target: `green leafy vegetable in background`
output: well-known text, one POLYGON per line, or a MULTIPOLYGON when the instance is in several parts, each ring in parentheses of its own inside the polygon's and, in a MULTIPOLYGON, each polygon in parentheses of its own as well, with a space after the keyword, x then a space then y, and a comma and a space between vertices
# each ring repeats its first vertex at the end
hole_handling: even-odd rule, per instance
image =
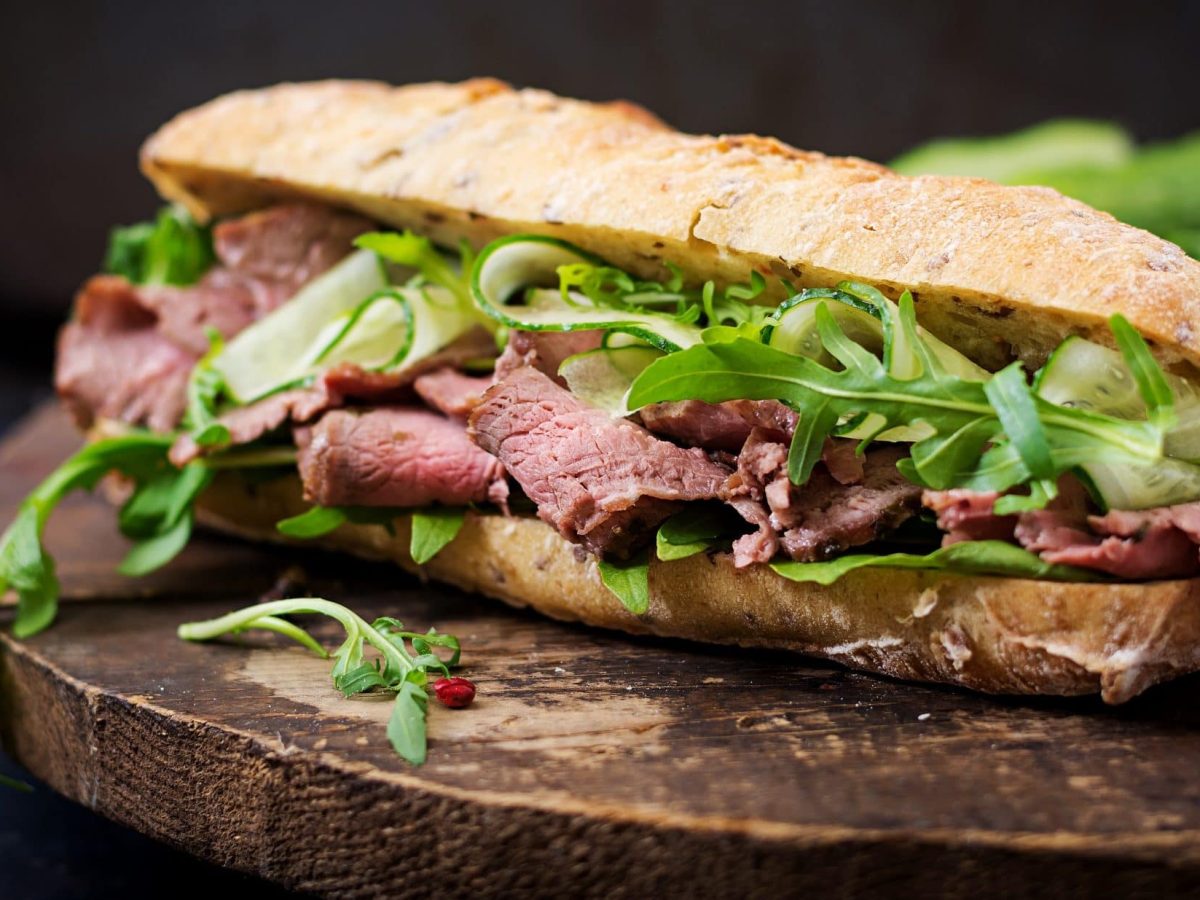
POLYGON ((187 285, 196 282, 212 265, 214 258, 211 236, 208 228, 198 225, 182 207, 163 207, 155 221, 115 228, 112 232, 103 266, 105 272, 126 277, 131 283, 155 285, 187 285))
POLYGON ((1067 581, 1099 580, 1095 572, 1045 562, 1035 554, 1008 542, 990 540, 954 543, 925 555, 898 553, 882 555, 856 554, 842 556, 826 562, 806 562, 786 561, 771 563, 771 569, 789 580, 830 585, 849 572, 866 567, 929 569, 952 569, 960 572, 1067 581))
POLYGON ((894 159, 890 166, 903 174, 973 175, 1012 185, 1045 185, 1111 214, 1122 221, 1146 229, 1178 244, 1193 256, 1200 259, 1200 131, 1171 141, 1137 147, 1129 134, 1114 123, 1083 120, 1061 120, 1044 123, 1003 137, 938 139, 894 159))
POLYGON ((211 620, 180 625, 178 637, 192 641, 205 641, 254 629, 267 630, 284 635, 326 658, 330 656, 310 634, 282 616, 317 613, 335 619, 345 630, 346 638, 333 654, 334 664, 331 675, 335 685, 345 696, 376 690, 393 691, 396 695, 387 729, 388 737, 397 753, 412 765, 422 765, 426 758, 426 715, 429 698, 425 690, 431 671, 448 676, 450 668, 458 665, 461 649, 457 637, 431 629, 425 634, 405 631, 401 622, 385 616, 369 623, 345 606, 319 598, 297 598, 259 604, 211 620), (433 647, 447 648, 452 653, 446 660, 435 654, 433 647), (364 654, 367 644, 378 653, 378 658, 369 660, 364 654))

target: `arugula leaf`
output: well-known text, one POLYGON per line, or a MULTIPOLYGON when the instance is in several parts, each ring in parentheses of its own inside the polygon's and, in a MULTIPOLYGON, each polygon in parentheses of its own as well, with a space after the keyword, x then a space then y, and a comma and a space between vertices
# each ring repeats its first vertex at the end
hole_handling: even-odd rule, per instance
POLYGON ((214 364, 224 348, 224 342, 219 332, 209 327, 208 331, 209 349, 193 368, 188 381, 186 394, 187 402, 184 418, 184 424, 199 447, 215 447, 230 443, 230 433, 227 427, 219 421, 217 407, 225 389, 224 377, 214 364))
POLYGON ((387 734, 390 742, 397 753, 413 765, 422 765, 426 759, 426 719, 428 703, 428 696, 423 688, 412 680, 406 679, 399 687, 387 728, 387 734))
POLYGON ((164 530, 154 535, 137 542, 119 565, 117 570, 120 574, 132 577, 140 577, 163 566, 184 549, 191 535, 193 523, 193 514, 189 509, 186 514, 164 530))
POLYGON ((1084 463, 1098 459, 1127 464, 1154 463, 1162 458, 1163 431, 1152 423, 1123 420, 1081 409, 1058 407, 1016 387, 1017 370, 1002 379, 999 388, 986 388, 990 383, 959 378, 943 372, 916 336, 912 302, 900 306, 900 331, 917 340, 909 348, 919 365, 903 379, 890 374, 881 361, 848 338, 826 308, 815 311, 823 346, 845 367, 837 372, 812 360, 741 338, 704 343, 656 360, 639 375, 629 392, 630 409, 656 402, 697 399, 715 403, 733 399, 777 399, 789 404, 809 423, 792 449, 799 457, 790 461, 789 470, 802 477, 812 461, 811 449, 840 422, 868 412, 880 420, 879 430, 922 423, 933 433, 912 445, 911 458, 902 462, 901 471, 914 482, 932 488, 965 487, 1002 492, 1034 479, 1045 481, 1084 463), (1015 434, 979 457, 984 442, 995 442, 1011 426, 1015 434), (1030 420, 1030 401, 1036 422, 1030 420))
POLYGON ((310 613, 328 616, 342 625, 347 637, 333 654, 334 664, 331 674, 335 687, 347 696, 374 690, 394 691, 397 695, 387 729, 389 740, 399 755, 413 765, 422 765, 426 758, 426 720, 428 697, 425 688, 430 670, 446 673, 460 661, 460 642, 453 635, 437 633, 432 627, 426 634, 404 631, 402 623, 391 617, 382 617, 370 624, 345 606, 320 598, 297 598, 270 602, 248 607, 208 621, 187 623, 178 627, 178 636, 184 640, 205 641, 253 629, 265 629, 288 636, 324 657, 329 656, 311 635, 281 616, 310 613), (453 655, 445 661, 431 651, 434 646, 450 648, 453 655), (367 643, 380 654, 377 660, 367 661, 364 651, 367 643))
POLYGON ((796 427, 790 446, 788 460, 788 474, 791 481, 796 484, 803 484, 807 482, 815 465, 821 458, 826 438, 837 424, 839 417, 837 412, 828 401, 817 401, 801 418, 796 427))
POLYGON ((418 565, 422 565, 430 560, 457 536, 465 521, 465 509, 450 507, 432 507, 427 509, 413 512, 411 520, 410 555, 418 565))
POLYGON ((1174 404, 1174 395, 1161 369, 1154 359, 1142 337, 1122 315, 1114 314, 1108 321, 1118 347, 1133 377, 1146 408, 1148 421, 1165 432, 1174 427, 1177 422, 1174 404))
POLYGON ((0 774, 0 787, 15 790, 22 793, 32 793, 33 788, 29 783, 0 774))
POLYGON ((346 513, 342 508, 314 506, 304 513, 276 522, 276 529, 286 536, 298 539, 306 539, 318 537, 331 532, 347 521, 346 513))
POLYGON ((603 583, 633 615, 642 615, 648 611, 650 598, 648 579, 649 563, 649 554, 644 552, 626 561, 598 561, 599 574, 603 583))
MULTIPOLYGON (((78 489, 90 490, 108 472, 116 470, 142 484, 152 481, 171 464, 165 459, 173 438, 169 435, 136 432, 124 436, 98 441, 83 448, 65 461, 26 497, 13 521, 0 538, 0 593, 12 587, 18 595, 18 606, 12 632, 19 638, 26 638, 42 630, 52 622, 56 614, 59 588, 53 560, 45 551, 41 539, 48 517, 65 496, 78 489)), ((126 518, 139 523, 142 538, 169 528, 159 520, 157 524, 147 508, 153 504, 143 500, 126 518)), ((174 511, 175 505, 156 500, 160 508, 174 511)), ((169 495, 160 483, 151 492, 169 495)), ((133 505, 137 492, 127 506, 133 505)))
POLYGON ((1039 416, 1034 396, 1026 380, 1020 363, 1015 363, 998 372, 991 380, 984 383, 984 392, 995 410, 1006 436, 1013 444, 1030 474, 1037 479, 1051 479, 1056 475, 1048 441, 1039 416))
POLYGON ((719 545, 720 539, 737 531, 739 523, 729 507, 723 504, 701 504, 692 504, 664 521, 656 534, 656 554, 660 560, 666 561, 685 558, 719 545))
POLYGON ((790 561, 772 563, 771 568, 778 574, 793 581, 830 585, 849 572, 866 567, 929 569, 950 569, 961 572, 1066 581, 1091 581, 1102 580, 1095 572, 1047 563, 1034 554, 1018 546, 1002 541, 987 540, 955 543, 925 555, 898 553, 883 555, 853 554, 827 561, 810 563, 790 561))
POLYGON ((732 284, 719 293, 714 282, 708 281, 698 288, 685 288, 683 272, 669 261, 665 263, 672 276, 666 283, 637 280, 621 269, 600 264, 582 262, 558 266, 559 290, 564 302, 571 307, 579 307, 579 301, 571 296, 573 291, 583 295, 595 306, 641 312, 648 308, 673 307, 673 316, 681 322, 694 323, 703 315, 709 327, 751 325, 756 333, 771 313, 773 308, 746 303, 766 291, 767 281, 758 271, 752 272, 749 284, 732 284))
POLYGON ((373 232, 361 235, 355 239, 355 246, 372 251, 384 259, 395 264, 416 270, 425 281, 449 289, 460 302, 469 306, 473 304, 467 284, 465 273, 470 271, 465 265, 459 272, 429 239, 407 230, 403 232, 373 232))
POLYGON ((198 225, 182 207, 163 207, 153 223, 145 222, 112 230, 103 268, 106 272, 123 276, 134 284, 154 284, 187 285, 196 282, 212 264, 215 259, 209 229, 198 225))

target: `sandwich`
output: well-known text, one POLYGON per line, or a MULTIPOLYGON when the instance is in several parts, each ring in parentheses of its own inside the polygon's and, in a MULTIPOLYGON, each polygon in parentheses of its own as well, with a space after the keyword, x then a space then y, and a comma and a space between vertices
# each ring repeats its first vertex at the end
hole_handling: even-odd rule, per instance
POLYGON ((628 632, 803 652, 883 675, 1013 694, 1100 695, 1115 704, 1200 665, 1200 265, 1172 244, 1050 190, 953 177, 902 177, 869 162, 800 151, 767 137, 682 135, 631 103, 593 104, 476 80, 402 87, 339 80, 233 93, 176 117, 143 145, 141 168, 168 204, 154 222, 114 230, 103 272, 84 283, 58 345, 56 389, 90 441, 28 499, 0 545, 0 582, 18 593, 17 634, 32 634, 53 620, 58 587, 40 529, 61 495, 105 481, 132 546, 121 571, 137 575, 170 561, 198 524, 258 540, 294 542, 392 562, 417 574, 557 617, 628 632))

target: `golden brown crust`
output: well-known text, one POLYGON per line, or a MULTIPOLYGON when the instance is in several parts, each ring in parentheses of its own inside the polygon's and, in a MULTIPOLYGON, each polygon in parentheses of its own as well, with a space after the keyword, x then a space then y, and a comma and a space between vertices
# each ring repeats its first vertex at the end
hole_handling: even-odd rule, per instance
POLYGON ((674 132, 631 103, 590 104, 482 79, 455 85, 434 84, 395 88, 365 81, 294 84, 231 94, 178 117, 146 142, 142 168, 165 196, 185 202, 199 215, 219 215, 255 207, 279 196, 305 195, 357 210, 396 227, 411 227, 450 244, 465 236, 478 243, 507 232, 532 231, 559 235, 642 275, 661 274, 664 259, 680 265, 695 279, 743 280, 752 266, 802 285, 829 285, 848 277, 875 283, 894 296, 904 286, 917 292, 919 317, 931 330, 983 363, 996 367, 1015 355, 1037 364, 1066 334, 1081 333, 1107 342, 1106 317, 1119 310, 1154 343, 1163 360, 1200 366, 1200 266, 1176 246, 1044 188, 1005 188, 978 179, 898 176, 875 164, 808 153, 756 136, 695 137, 674 132))
MULTIPOLYGON (((651 566, 651 607, 644 617, 631 616, 600 582, 595 563, 537 519, 472 514, 459 536, 422 570, 429 577, 563 619, 626 631, 746 646, 784 648, 836 660, 851 667, 900 678, 942 682, 994 693, 1082 694, 1100 692, 1108 703, 1121 703, 1154 684, 1200 668, 1200 579, 1142 584, 1067 584, 907 570, 861 569, 826 587, 789 582, 763 565, 736 571, 727 559, 702 555, 651 566)), ((282 540, 273 523, 307 509, 297 479, 289 478, 252 486, 231 475, 218 480, 200 502, 201 519, 210 526, 260 540, 282 540)), ((418 570, 407 553, 407 522, 398 522, 395 536, 377 526, 346 525, 319 541, 324 547, 397 563, 410 571, 418 570)))

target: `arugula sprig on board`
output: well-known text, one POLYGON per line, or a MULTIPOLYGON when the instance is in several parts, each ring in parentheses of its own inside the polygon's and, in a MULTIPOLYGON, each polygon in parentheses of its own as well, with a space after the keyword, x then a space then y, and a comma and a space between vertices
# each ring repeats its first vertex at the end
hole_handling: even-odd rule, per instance
POLYGON ((124 575, 142 575, 166 563, 182 549, 190 535, 193 522, 192 502, 211 480, 211 471, 196 462, 178 470, 166 459, 173 437, 140 431, 92 443, 71 456, 26 497, 12 522, 0 538, 0 593, 12 587, 19 599, 12 632, 22 639, 41 631, 52 622, 57 612, 59 585, 54 563, 42 544, 42 534, 51 512, 72 491, 93 489, 103 476, 113 470, 134 481, 134 490, 119 512, 120 531, 135 542, 119 569, 124 575))
POLYGON ((1010 502, 1027 508, 1044 503, 1054 495, 1057 475, 1096 459, 1142 466, 1162 459, 1164 435, 1174 420, 1171 392, 1142 338, 1120 315, 1109 321, 1149 412, 1147 421, 1132 421, 1048 403, 1032 392, 1018 362, 983 382, 951 376, 918 332, 912 298, 906 291, 885 330, 883 361, 848 337, 823 302, 814 314, 821 343, 842 368, 837 370, 724 331, 705 333, 705 343, 655 360, 635 381, 628 396, 631 409, 657 402, 695 399, 716 403, 732 399, 779 399, 799 411, 802 426, 797 429, 789 452, 789 476, 797 485, 807 482, 827 436, 851 433, 869 419, 873 429, 861 438, 863 447, 890 428, 922 426, 930 433, 912 444, 910 458, 900 462, 901 471, 915 483, 934 489, 957 487, 1004 492, 1021 485, 1031 485, 1030 495, 1010 502))
POLYGON ((181 624, 177 636, 189 641, 208 641, 226 635, 257 629, 280 633, 327 659, 331 655, 305 629, 282 617, 300 614, 320 614, 335 619, 344 629, 347 637, 332 655, 334 665, 331 674, 335 687, 346 696, 372 691, 392 691, 396 696, 387 729, 389 740, 398 754, 412 765, 424 764, 427 750, 426 719, 429 698, 425 689, 432 671, 448 676, 451 668, 459 664, 461 646, 457 637, 431 629, 425 633, 405 631, 401 622, 385 616, 370 623, 343 605, 319 598, 296 598, 255 605, 208 621, 181 624), (435 647, 451 651, 445 660, 434 652, 435 647), (379 656, 368 660, 365 647, 372 647, 379 656))

